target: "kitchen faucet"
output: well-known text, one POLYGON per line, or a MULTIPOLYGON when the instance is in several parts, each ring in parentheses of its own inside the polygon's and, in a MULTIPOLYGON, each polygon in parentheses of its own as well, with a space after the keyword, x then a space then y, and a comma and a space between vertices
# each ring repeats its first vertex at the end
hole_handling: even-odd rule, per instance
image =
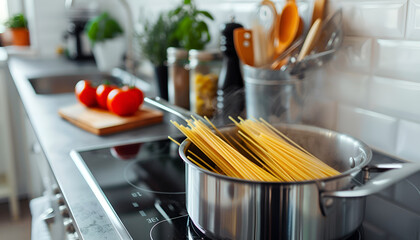
POLYGON ((126 52, 125 61, 124 65, 126 69, 125 70, 134 75, 135 75, 134 62, 135 64, 133 49, 133 42, 134 24, 132 13, 130 9, 130 7, 127 1, 125 0, 120 0, 127 14, 128 20, 128 27, 127 31, 128 41, 126 52))

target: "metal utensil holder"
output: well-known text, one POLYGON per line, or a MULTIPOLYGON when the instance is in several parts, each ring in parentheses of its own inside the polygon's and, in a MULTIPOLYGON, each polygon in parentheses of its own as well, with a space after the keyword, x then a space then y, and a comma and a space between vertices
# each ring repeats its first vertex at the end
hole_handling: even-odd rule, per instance
POLYGON ((256 68, 249 66, 244 66, 245 97, 247 118, 262 118, 272 123, 280 122, 291 123, 297 123, 301 121, 305 93, 304 82, 296 76, 292 76, 288 72, 268 69, 256 68))

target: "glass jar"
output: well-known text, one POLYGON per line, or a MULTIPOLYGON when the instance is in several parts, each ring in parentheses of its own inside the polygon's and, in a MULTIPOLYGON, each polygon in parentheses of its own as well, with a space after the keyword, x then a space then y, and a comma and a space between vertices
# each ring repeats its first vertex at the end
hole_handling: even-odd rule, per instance
POLYGON ((171 47, 167 49, 168 67, 168 98, 169 102, 175 105, 186 109, 190 109, 189 90, 189 71, 187 67, 188 61, 188 50, 183 49, 171 47))
POLYGON ((220 51, 216 50, 209 51, 189 50, 190 84, 190 110, 202 116, 212 117, 215 112, 216 107, 216 103, 218 80, 220 72, 222 55, 221 55, 220 51))

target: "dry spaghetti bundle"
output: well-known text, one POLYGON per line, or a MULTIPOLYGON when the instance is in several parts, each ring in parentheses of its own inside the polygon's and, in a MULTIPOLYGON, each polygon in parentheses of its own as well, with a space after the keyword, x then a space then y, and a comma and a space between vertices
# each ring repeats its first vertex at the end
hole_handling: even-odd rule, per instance
POLYGON ((185 136, 213 162, 213 164, 208 163, 193 152, 189 150, 187 158, 199 166, 208 170, 229 176, 234 177, 251 180, 266 181, 299 181, 310 180, 333 176, 340 173, 329 166, 305 150, 267 122, 262 119, 258 120, 246 120, 239 118, 239 122, 232 118, 230 119, 238 126, 238 130, 235 136, 223 135, 207 118, 206 120, 212 127, 216 133, 203 122, 195 119, 187 120, 187 126, 181 125, 173 121, 172 122, 185 136), (240 152, 246 153, 246 156, 240 152))

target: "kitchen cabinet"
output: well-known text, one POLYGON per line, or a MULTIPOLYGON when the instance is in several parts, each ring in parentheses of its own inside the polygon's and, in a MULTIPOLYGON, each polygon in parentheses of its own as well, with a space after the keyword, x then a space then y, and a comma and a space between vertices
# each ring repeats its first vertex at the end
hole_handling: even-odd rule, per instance
POLYGON ((33 131, 32 127, 17 93, 13 85, 9 84, 8 89, 9 95, 8 97, 10 109, 8 113, 11 120, 10 128, 12 135, 10 140, 15 162, 17 168, 16 174, 17 181, 18 195, 22 196, 26 196, 31 199, 41 196, 45 188, 45 184, 42 184, 42 178, 46 176, 45 172, 46 172, 45 168, 48 167, 45 157, 42 152, 40 145, 33 131))
POLYGON ((49 181, 49 177, 46 173, 48 169, 48 164, 30 124, 15 86, 14 85, 7 64, 8 54, 4 48, 0 48, 0 144, 0 153, 2 157, 0 159, 0 198, 7 198, 9 202, 11 215, 13 219, 19 218, 19 197, 27 197, 30 199, 41 196, 49 181))
POLYGON ((0 134, 0 155, 2 156, 0 159, 0 198, 8 198, 10 206, 10 211, 13 219, 17 219, 19 216, 18 193, 17 189, 16 172, 13 149, 11 144, 12 134, 10 127, 11 125, 9 116, 7 83, 9 75, 6 67, 7 56, 6 52, 0 49, 0 134))
POLYGON ((25 137, 25 141, 23 145, 26 162, 28 169, 28 181, 27 179, 28 187, 27 186, 29 198, 31 199, 42 196, 44 191, 50 188, 52 184, 52 178, 46 158, 43 153, 39 142, 26 115, 22 114, 22 122, 24 130, 23 135, 25 137))

